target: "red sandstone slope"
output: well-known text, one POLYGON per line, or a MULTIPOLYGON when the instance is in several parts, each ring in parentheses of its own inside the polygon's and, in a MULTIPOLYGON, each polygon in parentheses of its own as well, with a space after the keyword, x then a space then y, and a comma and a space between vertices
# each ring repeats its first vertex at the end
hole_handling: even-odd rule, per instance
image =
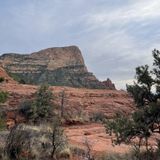
POLYGON ((65 132, 72 147, 75 148, 80 148, 85 150, 87 149, 85 143, 86 139, 89 144, 91 149, 94 153, 95 154, 99 154, 106 153, 110 154, 115 153, 120 153, 120 154, 129 152, 131 150, 131 146, 123 144, 121 146, 117 145, 118 146, 113 146, 111 139, 111 135, 110 137, 109 134, 106 134, 105 127, 101 124, 91 123, 93 124, 81 125, 73 126, 69 126, 65 128, 65 132))
MULTIPOLYGON (((54 103, 58 105, 60 105, 61 101, 61 97, 60 95, 63 90, 65 90, 65 101, 64 99, 65 110, 71 110, 73 109, 82 110, 83 112, 91 114, 92 113, 103 112, 107 117, 112 118, 115 113, 118 112, 122 112, 126 114, 130 114, 134 109, 133 99, 124 91, 110 90, 104 90, 94 89, 96 90, 90 89, 80 89, 68 87, 50 87, 53 92, 54 96, 54 103)), ((11 109, 16 109, 19 103, 20 102, 26 97, 32 98, 33 95, 36 91, 38 87, 36 86, 31 85, 11 84, 10 84, 5 83, 0 85, 0 89, 7 91, 10 93, 10 97, 8 103, 8 107, 13 108, 11 109)))
MULTIPOLYGON (((53 91, 54 99, 54 103, 58 105, 60 105, 61 101, 61 92, 64 91, 65 95, 64 104, 65 110, 69 110, 76 109, 81 110, 86 113, 93 113, 102 112, 110 118, 114 117, 112 116, 117 112, 122 112, 127 114, 131 113, 134 109, 134 105, 133 100, 125 91, 110 90, 102 89, 83 89, 68 87, 55 87, 53 86, 49 88, 53 91)), ((8 109, 16 109, 21 101, 25 98, 32 98, 38 87, 38 86, 29 85, 25 85, 19 84, 12 79, 8 75, 4 70, 3 68, 0 68, 0 77, 4 77, 6 81, 6 83, 4 83, 0 84, 0 89, 3 90, 8 91, 10 94, 8 102, 8 109)))
POLYGON ((0 69, 0 77, 3 77, 5 81, 5 82, 10 83, 15 83, 17 82, 13 80, 6 72, 1 66, 0 69))

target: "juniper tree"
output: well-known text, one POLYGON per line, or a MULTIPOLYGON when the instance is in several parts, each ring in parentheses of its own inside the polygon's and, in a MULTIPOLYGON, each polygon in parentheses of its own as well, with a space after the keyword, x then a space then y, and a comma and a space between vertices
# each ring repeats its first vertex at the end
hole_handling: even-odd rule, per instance
POLYGON ((26 119, 34 123, 39 123, 41 121, 49 121, 53 118, 54 114, 53 110, 54 110, 52 103, 53 94, 52 93, 47 85, 41 85, 40 87, 35 94, 35 99, 33 101, 27 100, 21 103, 20 108, 20 112, 25 115, 26 119))
POLYGON ((134 138, 139 138, 139 147, 141 147, 142 143, 141 143, 143 139, 145 142, 146 150, 148 150, 148 139, 152 134, 156 132, 156 133, 160 134, 160 104, 159 100, 160 96, 160 51, 154 49, 152 53, 153 53, 153 65, 152 70, 150 70, 148 65, 140 66, 136 68, 136 75, 135 77, 137 81, 132 85, 127 85, 127 90, 133 97, 137 106, 137 107, 136 111, 129 116, 129 117, 119 114, 112 120, 107 122, 106 127, 110 134, 114 133, 116 137, 114 141, 116 144, 127 143, 131 143, 134 138), (154 87, 156 88, 156 92, 151 92, 154 87))

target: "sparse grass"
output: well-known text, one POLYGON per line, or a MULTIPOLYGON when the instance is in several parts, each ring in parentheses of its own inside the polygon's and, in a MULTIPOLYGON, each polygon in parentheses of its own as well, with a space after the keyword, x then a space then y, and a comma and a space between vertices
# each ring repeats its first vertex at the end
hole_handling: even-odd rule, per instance
POLYGON ((62 149, 64 150, 60 151, 61 152, 57 154, 59 155, 55 156, 59 159, 65 159, 66 160, 71 159, 72 155, 71 150, 69 148, 65 148, 67 149, 62 149))
POLYGON ((112 153, 104 154, 97 157, 96 156, 96 160, 160 160, 160 154, 158 148, 156 151, 151 148, 149 151, 140 151, 138 147, 133 147, 133 149, 128 153, 124 154, 112 153))
POLYGON ((72 154, 77 156, 80 157, 84 157, 86 153, 85 149, 76 145, 71 145, 70 147, 72 154))
MULTIPOLYGON (((114 153, 104 153, 100 155, 95 155, 95 160, 160 160, 160 153, 158 148, 156 151, 152 149, 151 148, 148 152, 143 150, 141 151, 140 152, 139 148, 134 146, 130 152, 122 154, 116 153, 112 152, 114 153)), ((87 150, 86 152, 85 148, 83 148, 77 145, 74 145, 70 146, 72 154, 75 156, 79 157, 79 159, 83 159, 86 155, 87 150)))
POLYGON ((130 160, 125 156, 124 156, 114 153, 107 153, 109 154, 105 153, 107 154, 103 154, 100 156, 96 157, 96 160, 130 160))

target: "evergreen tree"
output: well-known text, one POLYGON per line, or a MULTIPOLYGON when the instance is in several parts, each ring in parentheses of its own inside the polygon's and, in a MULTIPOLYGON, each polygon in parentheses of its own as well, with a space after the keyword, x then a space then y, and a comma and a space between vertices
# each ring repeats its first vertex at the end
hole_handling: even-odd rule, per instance
POLYGON ((116 137, 117 138, 113 141, 119 144, 124 143, 130 143, 134 138, 138 138, 139 140, 139 147, 141 147, 143 139, 145 142, 146 149, 148 152, 148 140, 150 136, 154 133, 159 133, 160 135, 160 100, 159 102, 160 94, 160 51, 156 50, 153 50, 153 56, 154 60, 153 65, 153 69, 149 71, 149 66, 147 65, 141 66, 136 68, 136 76, 135 76, 137 81, 132 85, 127 85, 127 90, 133 97, 137 106, 137 110, 128 117, 125 116, 120 114, 117 114, 116 118, 106 123, 106 127, 107 131, 109 131, 110 134, 114 133, 116 137), (155 86, 157 92, 152 92, 152 90, 155 86))
POLYGON ((37 92, 35 94, 35 99, 32 101, 26 101, 22 102, 20 108, 20 112, 25 115, 26 119, 27 119, 32 122, 37 123, 39 123, 41 121, 45 122, 46 121, 51 121, 54 115, 53 109, 54 110, 52 103, 53 94, 52 93, 49 89, 48 85, 41 85, 37 92))

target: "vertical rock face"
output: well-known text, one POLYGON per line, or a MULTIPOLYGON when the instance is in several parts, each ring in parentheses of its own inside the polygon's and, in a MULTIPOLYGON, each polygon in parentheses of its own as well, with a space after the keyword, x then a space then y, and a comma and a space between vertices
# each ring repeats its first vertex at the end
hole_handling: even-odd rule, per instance
POLYGON ((87 68, 85 65, 81 52, 79 48, 75 46, 71 46, 67 47, 58 47, 45 49, 38 52, 36 52, 29 54, 17 54, 13 53, 7 54, 3 54, 0 58, 0 65, 12 76, 16 79, 20 81, 22 81, 28 84, 38 84, 47 83, 51 85, 60 86, 82 87, 87 88, 102 88, 108 88, 108 87, 97 79, 92 73, 88 72, 87 68))

